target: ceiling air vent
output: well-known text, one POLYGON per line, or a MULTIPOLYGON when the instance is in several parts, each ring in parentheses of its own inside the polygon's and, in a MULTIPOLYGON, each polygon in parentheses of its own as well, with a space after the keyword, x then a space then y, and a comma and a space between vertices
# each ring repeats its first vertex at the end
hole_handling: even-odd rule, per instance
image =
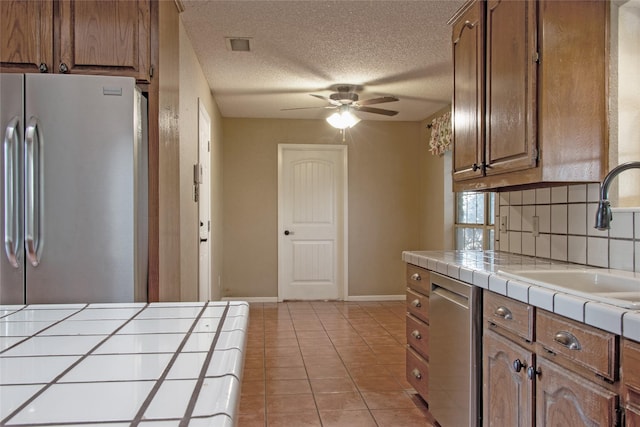
POLYGON ((251 50, 252 38, 232 37, 225 38, 227 47, 228 50, 236 52, 250 52, 251 50))

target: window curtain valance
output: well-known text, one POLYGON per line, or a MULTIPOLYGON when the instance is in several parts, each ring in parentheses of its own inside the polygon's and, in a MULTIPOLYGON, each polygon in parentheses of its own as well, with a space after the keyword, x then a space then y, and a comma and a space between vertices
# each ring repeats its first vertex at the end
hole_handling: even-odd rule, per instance
POLYGON ((447 112, 442 115, 433 119, 430 125, 431 131, 431 135, 429 143, 429 150, 434 155, 442 156, 447 151, 451 150, 452 136, 451 116, 451 112, 447 112))

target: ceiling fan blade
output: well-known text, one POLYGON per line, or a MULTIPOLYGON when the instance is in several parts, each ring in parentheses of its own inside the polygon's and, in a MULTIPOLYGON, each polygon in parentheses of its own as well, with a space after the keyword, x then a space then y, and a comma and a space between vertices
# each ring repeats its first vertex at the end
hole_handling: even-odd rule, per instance
POLYGON ((353 108, 357 110, 358 111, 384 115, 389 116, 394 116, 399 113, 396 111, 377 108, 368 107, 364 106, 354 106, 353 108))
POLYGON ((317 107, 307 107, 289 108, 285 108, 279 110, 281 111, 299 110, 312 109, 333 109, 337 107, 333 106, 319 106, 317 107))
POLYGON ((383 103, 400 101, 399 100, 399 99, 395 97, 389 96, 384 96, 386 97, 382 97, 370 99, 359 101, 358 102, 359 105, 367 105, 383 103))
POLYGON ((309 95, 326 101, 330 101, 331 100, 327 97, 320 95, 315 94, 311 94, 309 95))
POLYGON ((313 94, 309 94, 312 96, 326 101, 332 104, 333 105, 338 106, 342 104, 340 102, 330 98, 321 95, 313 94))

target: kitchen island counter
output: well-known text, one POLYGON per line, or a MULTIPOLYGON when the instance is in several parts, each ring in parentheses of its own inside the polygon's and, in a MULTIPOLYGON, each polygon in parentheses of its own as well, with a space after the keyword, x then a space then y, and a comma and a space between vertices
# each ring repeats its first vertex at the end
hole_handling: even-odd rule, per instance
POLYGON ((238 409, 249 309, 246 302, 189 303, 74 304, 50 305, 0 306, 0 426, 76 425, 127 426, 232 426, 238 409))

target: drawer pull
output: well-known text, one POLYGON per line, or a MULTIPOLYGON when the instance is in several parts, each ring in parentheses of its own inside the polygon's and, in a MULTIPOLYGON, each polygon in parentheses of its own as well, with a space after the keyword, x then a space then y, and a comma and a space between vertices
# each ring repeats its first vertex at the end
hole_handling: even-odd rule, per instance
POLYGON ((422 307, 422 305, 419 299, 416 299, 412 301, 411 304, 413 306, 416 308, 418 308, 422 307))
POLYGON ((411 373, 416 379, 420 380, 422 377, 420 371, 416 368, 412 370, 411 373))
POLYGON ((418 330, 414 330, 411 334, 414 338, 419 340, 421 339, 421 335, 419 331, 418 330))
POLYGON ((574 335, 569 332, 565 331, 558 331, 554 336, 554 340, 558 343, 571 350, 581 350, 581 346, 578 340, 574 335))
POLYGON ((410 280, 417 281, 421 281, 421 277, 419 273, 415 273, 413 274, 412 274, 410 278, 412 279, 410 280))
POLYGON ((500 306, 495 310, 494 314, 498 317, 500 317, 506 320, 512 320, 513 317, 511 311, 507 308, 503 306, 500 306))

